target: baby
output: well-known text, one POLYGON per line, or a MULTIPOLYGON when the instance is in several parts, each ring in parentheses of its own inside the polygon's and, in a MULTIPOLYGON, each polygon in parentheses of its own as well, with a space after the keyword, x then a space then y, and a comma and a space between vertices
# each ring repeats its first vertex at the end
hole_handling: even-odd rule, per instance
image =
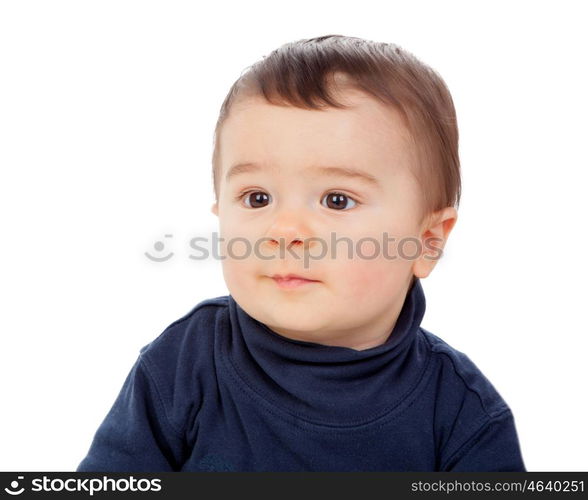
POLYGON ((213 168, 215 199, 212 209, 219 219, 223 273, 230 295, 203 300, 142 349, 109 413, 98 429, 79 471, 525 471, 513 415, 501 395, 468 357, 419 325, 426 310, 421 280, 431 273, 456 221, 460 195, 457 119, 451 95, 439 74, 396 45, 331 34, 286 44, 253 65, 234 83, 221 108, 215 133, 213 168))

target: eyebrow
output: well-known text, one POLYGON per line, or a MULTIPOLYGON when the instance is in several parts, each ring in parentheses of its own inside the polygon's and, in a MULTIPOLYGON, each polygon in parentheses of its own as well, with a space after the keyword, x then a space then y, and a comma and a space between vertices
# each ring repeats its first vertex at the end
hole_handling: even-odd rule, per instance
MULTIPOLYGON (((375 187, 381 187, 379 182, 376 177, 366 172, 351 167, 341 166, 311 166, 304 169, 307 171, 313 171, 318 173, 319 175, 331 177, 341 177, 360 180, 375 187)), ((228 170, 225 179, 227 183, 232 178, 240 174, 262 170, 265 166, 252 162, 242 162, 234 165, 228 170)))

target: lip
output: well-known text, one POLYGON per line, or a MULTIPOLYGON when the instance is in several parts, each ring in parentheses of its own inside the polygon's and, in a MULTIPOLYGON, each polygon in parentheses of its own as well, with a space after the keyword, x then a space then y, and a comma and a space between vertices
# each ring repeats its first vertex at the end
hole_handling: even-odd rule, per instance
POLYGON ((293 274, 281 275, 276 274, 271 277, 278 286, 283 289, 293 289, 302 287, 307 286, 313 283, 319 283, 319 280, 314 280, 297 275, 293 274))

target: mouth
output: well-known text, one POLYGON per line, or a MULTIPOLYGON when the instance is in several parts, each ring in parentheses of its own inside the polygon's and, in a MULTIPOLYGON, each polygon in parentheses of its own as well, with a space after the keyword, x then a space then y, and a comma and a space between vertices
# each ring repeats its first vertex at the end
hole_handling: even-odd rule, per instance
POLYGON ((308 278, 293 274, 281 275, 276 274, 271 277, 276 284, 281 288, 286 289, 292 289, 302 287, 316 283, 320 283, 320 281, 308 278))

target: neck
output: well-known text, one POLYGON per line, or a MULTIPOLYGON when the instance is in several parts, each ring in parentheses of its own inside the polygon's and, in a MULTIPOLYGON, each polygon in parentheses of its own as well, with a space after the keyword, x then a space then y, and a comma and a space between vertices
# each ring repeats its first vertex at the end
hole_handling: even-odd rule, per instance
POLYGON ((235 377, 244 382, 244 389, 252 390, 253 394, 289 412, 311 420, 331 421, 341 425, 356 425, 365 419, 370 420, 393 407, 419 381, 428 359, 422 353, 417 342, 420 323, 425 311, 425 299, 420 282, 415 280, 414 286, 409 290, 392 332, 384 342, 372 348, 356 345, 360 350, 343 346, 331 346, 288 338, 276 333, 250 316, 229 296, 229 316, 224 319, 230 327, 226 342, 222 342, 222 357, 234 371, 235 377))

